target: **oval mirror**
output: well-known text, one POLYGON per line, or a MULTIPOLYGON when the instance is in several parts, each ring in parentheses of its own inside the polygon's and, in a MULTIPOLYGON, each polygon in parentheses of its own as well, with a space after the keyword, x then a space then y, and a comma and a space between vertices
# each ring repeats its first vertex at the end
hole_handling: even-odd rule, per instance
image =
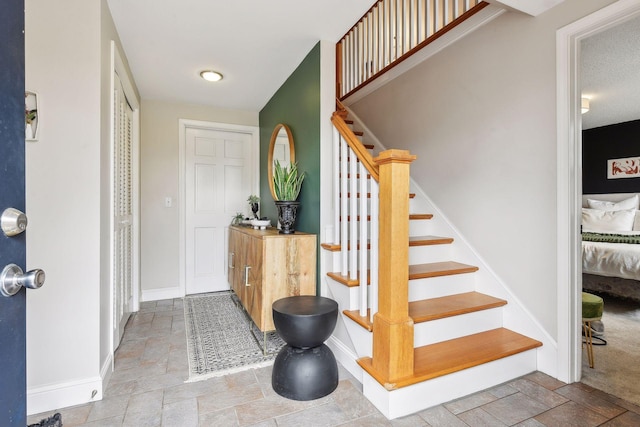
POLYGON ((268 155, 268 169, 269 185, 272 196, 274 200, 278 200, 276 196, 273 182, 274 166, 276 160, 279 161, 281 166, 288 166, 295 161, 295 154, 294 143, 291 131, 287 125, 283 124, 277 124, 275 127, 271 137, 268 155))

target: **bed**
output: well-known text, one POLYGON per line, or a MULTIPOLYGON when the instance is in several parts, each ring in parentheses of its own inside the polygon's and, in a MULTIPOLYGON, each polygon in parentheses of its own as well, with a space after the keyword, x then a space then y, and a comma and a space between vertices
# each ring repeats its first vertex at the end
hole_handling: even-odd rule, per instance
POLYGON ((640 300, 640 213, 639 209, 640 193, 622 193, 618 194, 583 195, 582 224, 583 238, 582 247, 583 289, 590 291, 603 292, 618 296, 640 300))

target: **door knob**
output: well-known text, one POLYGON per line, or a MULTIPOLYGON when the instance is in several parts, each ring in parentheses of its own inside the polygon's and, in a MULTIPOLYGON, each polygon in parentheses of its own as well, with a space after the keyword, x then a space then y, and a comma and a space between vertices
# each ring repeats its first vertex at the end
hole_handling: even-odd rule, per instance
POLYGON ((45 274, 43 270, 39 269, 35 269, 24 273, 22 269, 15 264, 9 264, 4 268, 0 274, 0 294, 6 297, 14 295, 23 287, 31 289, 38 289, 44 284, 45 278, 45 274))
POLYGON ((17 235, 21 233, 26 229, 27 225, 27 217, 24 213, 17 209, 13 208, 6 208, 3 212, 0 218, 0 227, 4 233, 7 237, 11 237, 17 235))

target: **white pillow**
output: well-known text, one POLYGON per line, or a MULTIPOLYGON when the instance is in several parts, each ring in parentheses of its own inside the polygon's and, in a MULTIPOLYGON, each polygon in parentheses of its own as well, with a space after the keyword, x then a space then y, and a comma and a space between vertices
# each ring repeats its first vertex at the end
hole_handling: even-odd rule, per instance
POLYGON ((607 211, 594 209, 582 208, 582 222, 583 230, 602 231, 608 232, 623 231, 632 231, 634 225, 635 215, 636 211, 634 209, 614 211, 607 211))
POLYGON ((636 210, 635 213, 635 219, 633 227, 634 232, 635 231, 640 231, 640 210, 636 210))
POLYGON ((598 209, 608 211, 616 211, 632 209, 639 209, 639 198, 637 194, 632 197, 618 202, 604 201, 591 199, 587 199, 588 208, 594 209, 598 209))

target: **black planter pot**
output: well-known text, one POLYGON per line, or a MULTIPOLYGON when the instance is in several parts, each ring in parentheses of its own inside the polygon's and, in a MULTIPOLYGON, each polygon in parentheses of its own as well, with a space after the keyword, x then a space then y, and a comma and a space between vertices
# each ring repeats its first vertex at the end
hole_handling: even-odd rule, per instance
POLYGON ((296 219, 297 214, 297 210, 300 204, 299 202, 295 201, 275 201, 278 213, 278 220, 281 226, 280 234, 293 234, 295 231, 294 227, 296 219))

